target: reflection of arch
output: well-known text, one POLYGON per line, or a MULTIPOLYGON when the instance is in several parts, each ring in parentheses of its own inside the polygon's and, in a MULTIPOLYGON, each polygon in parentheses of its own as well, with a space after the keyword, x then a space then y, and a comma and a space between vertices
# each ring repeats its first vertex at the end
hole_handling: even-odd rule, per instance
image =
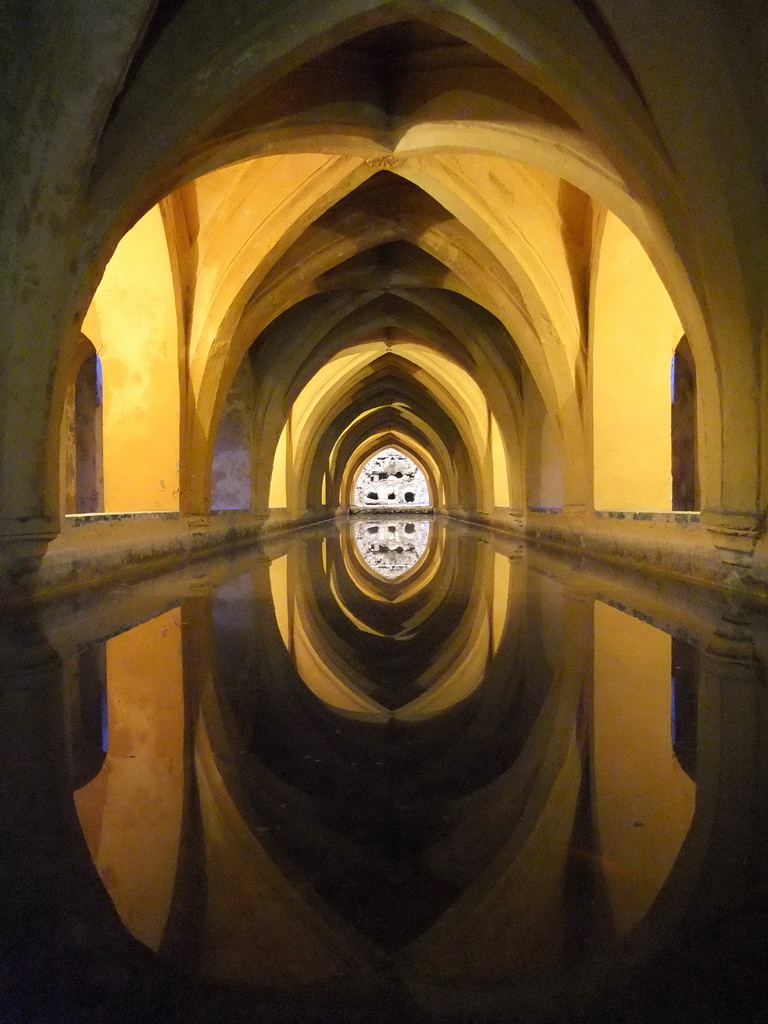
POLYGON ((354 501, 356 505, 385 507, 410 505, 414 507, 427 506, 432 503, 427 479, 421 467, 410 457, 395 447, 389 446, 378 451, 367 461, 358 474, 355 482, 354 501))
POLYGON ((356 521, 354 525, 356 547, 363 561, 375 574, 389 580, 403 577, 418 570, 427 548, 432 521, 423 518, 415 520, 402 518, 390 519, 386 517, 382 522, 372 522, 368 519, 356 521))
MULTIPOLYGON (((530 795, 537 802, 539 819, 557 826, 558 851, 568 856, 568 827, 579 774, 579 752, 572 742, 573 722, 579 719, 575 710, 585 657, 588 661, 589 645, 587 634, 580 635, 578 627, 588 615, 590 605, 580 598, 570 603, 569 615, 576 616, 568 620, 561 633, 568 639, 567 650, 571 661, 556 677, 572 696, 565 711, 558 711, 558 705, 547 700, 547 707, 542 709, 540 735, 530 747, 530 754, 519 759, 519 766, 502 784, 506 793, 501 793, 501 786, 494 783, 485 793, 480 791, 461 801, 476 817, 475 824, 481 837, 491 843, 496 832, 489 823, 489 814, 492 808, 500 808, 499 813, 517 813, 515 801, 520 777, 514 778, 516 772, 527 770, 536 773, 536 792, 530 795), (543 771, 537 767, 541 753, 551 740, 556 740, 557 751, 552 751, 554 758, 543 771), (553 789, 551 771, 560 779, 553 789), (550 793, 556 794, 550 804, 550 793), (551 722, 553 715, 559 720, 551 722)), ((503 872, 506 863, 512 871, 502 877, 492 872, 483 877, 456 909, 439 924, 424 942, 419 942, 412 950, 417 968, 427 974, 448 970, 475 972, 482 977, 494 971, 501 972, 505 965, 497 962, 492 966, 484 961, 485 952, 480 934, 471 954, 464 959, 456 955, 444 956, 446 947, 456 952, 462 935, 471 935, 471 923, 491 915, 502 925, 505 913, 517 913, 521 906, 515 899, 521 876, 527 878, 526 871, 541 867, 553 883, 560 883, 559 864, 546 847, 538 846, 535 836, 531 841, 515 834, 499 867, 503 872), (514 846, 521 839, 523 844, 519 851, 514 846)), ((250 860, 251 849, 258 850, 268 838, 268 829, 263 820, 248 817, 241 798, 247 803, 254 791, 244 795, 238 791, 242 780, 234 783, 231 770, 235 758, 240 757, 245 746, 239 737, 230 750, 220 750, 221 737, 217 728, 209 737, 216 755, 223 753, 223 762, 230 768, 230 773, 217 782, 218 794, 212 803, 205 797, 211 855, 213 861, 220 852, 228 859, 227 872, 239 856, 235 847, 242 840, 241 850, 246 851, 239 863, 246 878, 255 870, 250 860), (218 799, 226 790, 238 805, 238 811, 246 817, 245 826, 228 814, 217 817, 216 806, 225 806, 218 799), (256 837, 248 836, 247 825, 256 824, 258 831, 256 837), (228 833, 231 844, 227 849, 227 834, 222 839, 222 832, 228 833)), ((552 662, 549 647, 536 653, 527 639, 523 647, 527 663, 526 670, 521 677, 528 689, 537 677, 542 685, 546 683, 547 661, 552 662), (540 667, 530 664, 532 660, 542 663, 540 667)), ((534 935, 540 925, 539 909, 546 904, 542 887, 531 887, 531 903, 525 902, 525 916, 534 935)), ((228 904, 245 929, 247 914, 263 904, 255 887, 252 891, 249 884, 248 907, 241 909, 237 900, 229 899, 228 904)), ((503 649, 499 668, 504 668, 504 677, 497 680, 508 693, 510 689, 508 668, 515 655, 513 649, 503 649)), ((268 884, 274 870, 263 850, 258 855, 263 884, 268 884)), ((437 852, 445 864, 453 864, 455 848, 450 841, 437 852)), ((215 674, 204 661, 199 664, 195 661, 194 669, 200 679, 211 679, 215 674)), ((329 622, 329 610, 322 599, 311 612, 329 622)), ((236 681, 232 693, 233 699, 254 700, 236 681)), ((261 636, 264 631, 250 620, 243 624, 244 634, 257 632, 261 636)), ((258 584, 256 573, 264 571, 264 564, 260 562, 254 572, 255 591, 262 593, 263 576, 258 584)), ((487 735, 481 728, 473 739, 481 751, 487 735)), ((455 769, 455 752, 446 750, 446 767, 455 769)), ((526 636, 531 633, 528 620, 515 626, 526 636)), ((273 672, 271 664, 265 671, 265 679, 273 675, 281 680, 285 673, 273 672)), ((236 892, 239 876, 236 870, 230 879, 232 886, 229 892, 236 892)), ((258 974, 260 968, 254 954, 247 965, 258 974)), ((236 650, 229 657, 238 665, 246 663, 236 650)), ((240 604, 240 595, 236 587, 231 587, 233 604, 240 604)), ((191 632, 201 632, 199 622, 190 617, 191 632)), ((285 789, 276 788, 275 802, 285 799, 285 789)), ((307 806, 299 801, 291 804, 291 813, 307 806)), ((304 579, 309 575, 304 572, 290 572, 290 577, 304 579)), ((549 606, 542 603, 536 617, 542 618, 549 606)), ((557 626, 550 627, 550 636, 560 632, 557 626)), ((288 885, 283 890, 287 898, 292 899, 288 885)), ((329 566, 340 564, 329 555, 329 566)), ((253 938, 256 930, 250 927, 248 934, 253 938)), ((259 789, 261 779, 257 779, 255 788, 259 789)), ((225 646, 229 646, 229 638, 225 636, 225 646)), ((244 962, 250 957, 243 951, 244 962)), ((509 744, 508 732, 503 739, 509 744)), ((460 557, 458 565, 466 564, 460 557)), ((464 834, 469 836, 472 830, 468 829, 464 834)), ((512 627, 516 623, 513 612, 512 627)))
POLYGON ((455 546, 446 542, 446 530, 431 528, 428 534, 428 545, 419 562, 401 576, 386 581, 371 571, 362 558, 359 548, 347 531, 341 531, 338 544, 331 549, 330 571, 332 596, 342 613, 364 630, 380 631, 382 602, 390 606, 407 607, 410 611, 409 628, 416 628, 430 615, 440 601, 440 589, 433 586, 436 576, 451 577, 450 562, 455 556, 455 546))
MULTIPOLYGON (((344 530, 338 542, 329 541, 321 572, 317 549, 293 550, 271 567, 272 586, 279 626, 286 650, 291 652, 306 687, 320 700, 340 712, 379 721, 417 722, 439 716, 467 700, 484 685, 489 663, 497 653, 508 615, 515 613, 508 599, 510 569, 505 559, 496 560, 489 548, 434 526, 423 560, 399 578, 379 581, 364 564, 350 531, 344 530), (360 627, 368 636, 370 649, 360 650, 360 627)), ((507 672, 510 665, 501 663, 496 669, 507 672)))
POLYGON ((699 471, 698 466, 697 406, 697 390, 695 360, 685 335, 676 347, 672 360, 671 383, 672 388, 671 421, 672 510, 690 511, 700 509, 699 471))
POLYGON ((109 734, 101 770, 74 794, 78 815, 93 861, 124 924, 135 937, 155 951, 160 947, 170 913, 182 831, 184 795, 184 694, 181 653, 181 617, 177 607, 111 638, 90 656, 94 661, 104 657, 97 683, 106 680, 109 734))
POLYGON ((674 669, 672 636, 662 630, 599 600, 594 602, 594 731, 592 743, 592 794, 594 825, 605 862, 603 873, 616 934, 628 935, 647 915, 670 875, 693 821, 696 801, 695 784, 674 751, 671 723, 674 709, 671 681, 674 669), (623 871, 612 870, 613 864, 622 864, 623 871))
MULTIPOLYGON (((429 698, 418 701, 404 717, 409 729, 424 729, 423 749, 413 746, 413 757, 425 760, 417 775, 441 794, 452 792, 451 813, 463 823, 459 829, 447 828, 430 849, 429 862, 454 887, 446 906, 437 894, 431 898, 431 920, 405 952, 410 975, 431 981, 506 981, 517 969, 516 950, 489 944, 493 928, 474 927, 480 919, 502 929, 510 914, 520 917, 521 891, 526 893, 519 957, 529 962, 531 939, 537 944, 533 958, 538 967, 559 944, 552 941, 553 907, 557 907, 581 777, 574 722, 588 645, 574 642, 565 663, 553 671, 545 652, 520 639, 527 634, 517 587, 509 593, 510 576, 488 551, 477 552, 479 576, 494 591, 486 572, 499 572, 503 598, 495 658, 486 650, 484 683, 453 708, 448 697, 449 715, 432 717, 429 698), (536 885, 521 884, 535 872, 536 885), (460 734, 452 727, 464 717, 460 734), (532 833, 530 819, 541 823, 532 833)), ((436 619, 420 622, 430 638, 442 634, 432 659, 442 661, 442 669, 465 657, 479 623, 471 599, 454 635, 437 625, 441 616, 464 604, 466 576, 474 574, 469 549, 457 546, 453 578, 434 581, 441 599, 435 609, 436 619)), ((292 593, 326 665, 356 678, 355 668, 333 600, 297 593, 310 573, 282 565, 282 575, 298 583, 292 593)), ((332 552, 330 538, 325 578, 339 581, 331 593, 348 597, 345 618, 366 616, 357 592, 344 584, 344 566, 332 552)), ((351 744, 360 725, 305 698, 303 713, 342 732, 351 744)), ((294 776, 304 811, 315 801, 322 808, 322 795, 309 772, 294 776)), ((569 609, 563 632, 568 636, 580 635, 589 607, 577 600, 569 609)), ((497 619, 485 609, 481 617, 486 623, 497 619)), ((377 644, 377 634, 372 632, 365 646, 377 644)), ((293 728, 297 735, 307 736, 311 730, 293 728)), ((287 732, 273 726, 270 731, 279 734, 287 732)), ((283 613, 284 629, 291 620, 283 613)), ((455 533, 448 543, 456 547, 455 533)))

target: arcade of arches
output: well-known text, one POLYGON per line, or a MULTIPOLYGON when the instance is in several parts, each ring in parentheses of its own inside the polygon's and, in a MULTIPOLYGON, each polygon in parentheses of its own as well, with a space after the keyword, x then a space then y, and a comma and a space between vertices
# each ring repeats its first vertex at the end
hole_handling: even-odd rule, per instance
POLYGON ((759 43, 766 21, 745 2, 740 24, 755 23, 751 46, 718 5, 703 2, 694 27, 682 2, 651 13, 553 0, 548 3, 296 2, 285 21, 250 0, 212 8, 200 0, 132 1, 94 20, 86 0, 72 0, 35 20, 9 17, 9 79, 3 232, 0 507, 4 589, 18 593, 87 584, 141 566, 171 563, 206 548, 346 512, 360 468, 378 451, 393 444, 425 468, 439 511, 607 557, 734 587, 763 591, 768 581, 768 549, 764 543, 766 398, 763 380, 768 225, 756 113, 761 110, 759 43))

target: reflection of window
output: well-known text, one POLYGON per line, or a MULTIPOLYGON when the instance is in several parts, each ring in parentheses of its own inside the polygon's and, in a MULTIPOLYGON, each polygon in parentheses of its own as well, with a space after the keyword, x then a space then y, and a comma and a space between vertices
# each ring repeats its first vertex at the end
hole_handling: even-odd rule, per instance
POLYGON ((367 521, 356 521, 355 526, 355 541, 363 559, 377 574, 387 579, 395 579, 417 564, 425 552, 429 536, 430 522, 426 520, 416 522, 410 521, 394 520, 383 524, 371 526, 367 521))
POLYGON ((672 744, 675 756, 683 769, 690 778, 695 781, 696 774, 697 713, 698 665, 698 651, 693 645, 683 640, 672 637, 671 704, 671 722, 672 744))
POLYGON ((103 763, 108 741, 107 697, 106 686, 106 644, 97 643, 84 648, 78 655, 68 679, 69 715, 69 741, 73 789, 80 788, 97 775, 103 763))
POLYGON ((423 472, 413 460, 395 448, 387 448, 376 454, 361 470, 356 483, 354 497, 354 504, 360 506, 376 505, 385 507, 412 506, 430 506, 430 499, 427 481, 423 472))

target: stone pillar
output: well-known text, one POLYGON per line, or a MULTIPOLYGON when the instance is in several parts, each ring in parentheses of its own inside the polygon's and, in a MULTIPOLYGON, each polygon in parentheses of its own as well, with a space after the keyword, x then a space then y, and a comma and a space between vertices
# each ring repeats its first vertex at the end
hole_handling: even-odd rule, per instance
POLYGON ((126 937, 96 874, 76 818, 67 763, 63 714, 61 662, 34 619, 7 618, 0 627, 0 662, 4 666, 0 690, 0 928, 0 962, 5 966, 0 989, 14 992, 18 1008, 47 999, 58 1009, 88 987, 83 968, 91 967, 99 974, 109 971, 108 945, 122 954, 126 937))
POLYGON ((59 659, 36 624, 12 619, 4 621, 0 635, 0 649, 4 671, 0 696, 0 784, 2 795, 0 807, 0 890, 4 894, 2 913, 7 922, 15 927, 2 929, 4 937, 20 931, 35 904, 48 918, 54 914, 71 838, 72 815, 65 810, 67 785, 63 735, 60 725, 62 707, 60 702, 61 666, 59 659))
POLYGON ((705 814, 710 826, 700 887, 701 909, 706 913, 725 912, 754 904, 759 894, 768 894, 768 693, 764 669, 746 632, 736 623, 726 623, 703 652, 700 675, 697 814, 705 814))
POLYGON ((756 513, 749 513, 703 510, 701 514, 701 523, 712 537, 719 560, 722 579, 726 585, 734 587, 749 586, 755 579, 756 568, 754 564, 756 547, 764 530, 761 516, 756 513))

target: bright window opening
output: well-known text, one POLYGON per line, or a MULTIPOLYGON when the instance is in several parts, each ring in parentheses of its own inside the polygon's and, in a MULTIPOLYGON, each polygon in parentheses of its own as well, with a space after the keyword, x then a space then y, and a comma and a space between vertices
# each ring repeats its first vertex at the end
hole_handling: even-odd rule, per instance
POLYGON ((390 447, 381 451, 366 463, 358 477, 355 487, 354 502, 356 506, 399 508, 427 507, 431 504, 428 485, 424 473, 412 459, 396 449, 390 447))

